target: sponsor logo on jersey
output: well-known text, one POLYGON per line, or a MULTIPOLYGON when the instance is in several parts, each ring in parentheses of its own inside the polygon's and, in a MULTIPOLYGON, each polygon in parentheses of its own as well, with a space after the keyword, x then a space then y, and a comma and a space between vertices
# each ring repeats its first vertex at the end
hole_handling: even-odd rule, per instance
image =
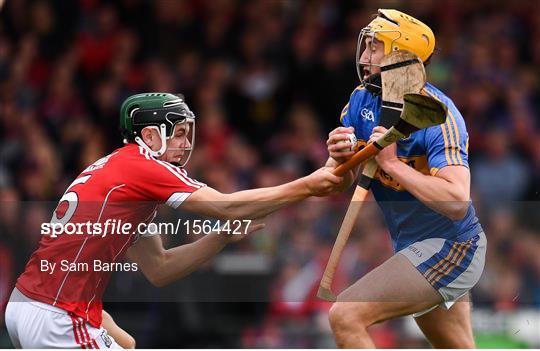
POLYGON ((101 333, 101 335, 100 336, 104 343, 107 348, 110 348, 112 344, 112 340, 105 330, 101 333))
POLYGON ((363 108, 360 113, 363 119, 364 120, 368 120, 372 122, 375 122, 374 114, 373 111, 370 110, 366 108, 363 108))
MULTIPOLYGON (((398 156, 398 159, 423 174, 427 175, 431 175, 428 165, 427 158, 424 154, 421 156, 412 156, 406 157, 398 156)), ((389 175, 380 168, 377 172, 376 178, 385 186, 389 187, 397 191, 407 191, 400 184, 389 175)))
POLYGON ((365 140, 359 139, 357 141, 357 145, 355 151, 357 152, 362 149, 367 145, 367 142, 365 140))

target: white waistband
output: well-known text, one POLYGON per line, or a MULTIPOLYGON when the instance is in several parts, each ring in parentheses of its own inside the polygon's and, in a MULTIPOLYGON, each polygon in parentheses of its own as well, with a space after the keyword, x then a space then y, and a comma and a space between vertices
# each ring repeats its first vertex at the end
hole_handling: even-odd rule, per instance
POLYGON ((12 303, 25 302, 42 309, 48 310, 49 311, 67 315, 68 312, 60 308, 44 303, 34 300, 28 297, 16 288, 15 287, 10 297, 9 302, 12 303))

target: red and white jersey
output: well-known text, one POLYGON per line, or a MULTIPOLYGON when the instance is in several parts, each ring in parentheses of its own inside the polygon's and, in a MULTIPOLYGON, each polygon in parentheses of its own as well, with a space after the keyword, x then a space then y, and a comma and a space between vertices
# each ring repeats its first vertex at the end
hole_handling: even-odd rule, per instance
MULTIPOLYGON (((161 203, 177 208, 189 195, 205 185, 188 177, 186 171, 166 162, 153 158, 141 147, 135 144, 128 144, 96 162, 83 171, 68 188, 58 204, 51 222, 70 223, 101 223, 103 229, 106 222, 114 220, 118 223, 131 223, 134 229, 142 222, 151 222, 155 216, 157 206, 161 203)), ((84 319, 97 328, 101 325, 102 295, 109 281, 111 272, 97 271, 93 269, 94 261, 110 263, 121 262, 126 251, 141 233, 133 231, 128 234, 92 235, 92 233, 51 236, 44 235, 37 250, 32 255, 23 273, 18 280, 16 286, 24 295, 35 300, 56 306, 84 319), (60 269, 70 267, 82 267, 81 263, 87 263, 88 270, 60 269), (51 266, 45 270, 44 262, 48 262, 51 266), (49 268, 56 263, 55 270, 49 268)))

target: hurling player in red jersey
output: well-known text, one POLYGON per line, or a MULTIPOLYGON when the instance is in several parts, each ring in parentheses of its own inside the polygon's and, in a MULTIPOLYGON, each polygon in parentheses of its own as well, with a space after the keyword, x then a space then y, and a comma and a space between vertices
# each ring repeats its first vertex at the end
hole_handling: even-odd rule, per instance
MULTIPOLYGON (((155 216, 157 206, 162 203, 201 215, 225 220, 261 218, 291 203, 312 196, 323 196, 339 191, 343 184, 342 178, 334 176, 329 168, 322 168, 307 176, 279 186, 241 191, 229 194, 223 194, 189 177, 184 168, 193 149, 195 118, 182 97, 166 93, 147 93, 134 95, 125 100, 120 110, 120 124, 126 145, 86 168, 72 183, 61 198, 49 224, 64 228, 64 233, 44 235, 37 250, 33 253, 12 294, 6 310, 6 326, 15 347, 32 348, 106 348, 121 347, 107 333, 103 320, 102 296, 110 278, 111 270, 95 269, 95 261, 112 266, 121 263, 126 254, 137 266, 151 283, 159 287, 181 278, 215 255, 229 242, 239 240, 243 236, 212 233, 190 244, 165 250, 159 235, 136 231, 123 235, 103 235, 103 229, 112 223, 130 224, 133 229, 141 223, 150 223, 155 216), (70 225, 86 231, 83 235, 65 235, 70 225), (97 229, 96 224, 102 225, 100 235, 94 235, 97 229)), ((105 314, 105 324, 116 337, 118 329, 110 317, 105 314)), ((247 233, 261 228, 260 224, 244 228, 247 233)))

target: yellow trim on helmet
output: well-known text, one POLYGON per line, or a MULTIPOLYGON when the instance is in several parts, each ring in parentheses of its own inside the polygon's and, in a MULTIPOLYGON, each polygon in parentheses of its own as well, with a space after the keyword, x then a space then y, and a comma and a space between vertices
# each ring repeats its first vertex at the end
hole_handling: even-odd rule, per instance
POLYGON ((415 54, 425 63, 433 53, 435 46, 435 37, 432 31, 427 25, 413 17, 399 11, 391 9, 379 9, 377 17, 371 21, 367 27, 370 31, 374 33, 376 39, 384 42, 385 54, 389 54, 393 50, 398 50, 400 49, 409 51, 415 54))

